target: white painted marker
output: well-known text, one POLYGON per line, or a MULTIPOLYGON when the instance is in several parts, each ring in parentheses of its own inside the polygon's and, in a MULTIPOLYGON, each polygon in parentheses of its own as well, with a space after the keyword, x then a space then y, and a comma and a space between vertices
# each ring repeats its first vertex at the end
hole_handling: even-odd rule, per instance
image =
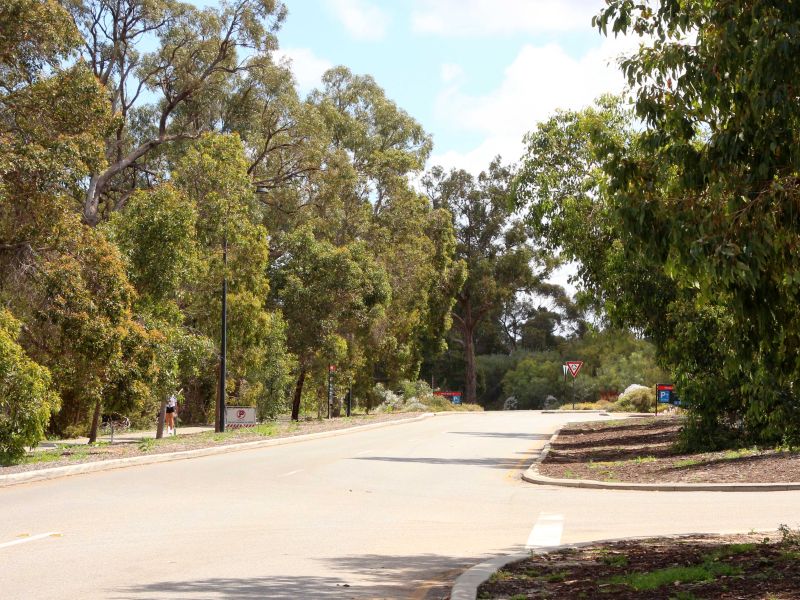
POLYGON ((561 542, 564 523, 564 516, 557 514, 541 513, 528 538, 526 545, 526 549, 537 547, 547 547, 558 546, 561 542))
POLYGON ((57 532, 49 532, 31 536, 27 536, 10 542, 0 543, 0 549, 16 545, 30 542, 35 541, 49 537, 56 536, 60 536, 61 534, 57 532))
POLYGON ((285 477, 293 475, 299 473, 303 471, 303 469, 298 469, 300 470, 296 470, 280 475, 278 476, 280 477, 285 477))

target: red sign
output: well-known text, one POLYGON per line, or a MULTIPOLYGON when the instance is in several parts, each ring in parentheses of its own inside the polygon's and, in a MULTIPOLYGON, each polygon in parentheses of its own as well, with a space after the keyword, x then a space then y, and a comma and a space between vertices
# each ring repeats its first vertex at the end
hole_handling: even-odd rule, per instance
POLYGON ((336 370, 336 366, 334 365, 329 365, 329 372, 335 372, 336 370))
POLYGON ((583 365, 583 361, 566 361, 566 365, 569 371, 573 378, 576 378, 578 373, 583 365))
POLYGON ((462 396, 462 392, 442 391, 436 391, 433 395, 440 396, 449 397, 462 396))

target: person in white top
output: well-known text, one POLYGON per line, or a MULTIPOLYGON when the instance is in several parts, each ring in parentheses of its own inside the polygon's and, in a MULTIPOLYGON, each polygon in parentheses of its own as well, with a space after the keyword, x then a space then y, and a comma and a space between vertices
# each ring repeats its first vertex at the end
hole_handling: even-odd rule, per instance
POLYGON ((167 435, 175 434, 175 422, 177 415, 177 403, 178 395, 182 392, 182 388, 179 392, 171 394, 166 405, 166 415, 167 435))

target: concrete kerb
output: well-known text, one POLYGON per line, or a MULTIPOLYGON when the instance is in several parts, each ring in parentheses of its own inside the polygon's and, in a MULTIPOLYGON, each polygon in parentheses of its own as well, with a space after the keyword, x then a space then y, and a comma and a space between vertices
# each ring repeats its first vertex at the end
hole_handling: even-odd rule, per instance
POLYGON ((655 535, 607 539, 568 544, 545 548, 533 548, 526 552, 522 552, 506 555, 498 556, 476 565, 467 570, 457 578, 451 591, 450 600, 476 600, 479 586, 490 578, 493 574, 507 565, 529 558, 535 555, 542 555, 567 549, 578 549, 584 547, 609 544, 625 541, 647 540, 654 539, 679 539, 701 537, 711 537, 749 533, 773 533, 773 531, 731 531, 711 534, 707 533, 696 533, 654 536, 655 535))
POLYGON ((550 439, 534 462, 521 476, 524 481, 534 484, 576 488, 614 490, 658 491, 673 492, 705 491, 724 492, 755 492, 800 490, 800 482, 777 483, 630 483, 603 482, 594 480, 552 478, 539 474, 538 467, 545 459, 561 430, 559 429, 550 439))
POLYGON ((451 414, 463 414, 454 412, 425 413, 416 417, 383 422, 308 434, 264 440, 167 453, 91 462, 4 475, 0 475, 0 488, 19 484, 43 481, 87 473, 194 458, 296 443, 313 439, 332 437, 368 430, 413 422, 436 416, 451 414))

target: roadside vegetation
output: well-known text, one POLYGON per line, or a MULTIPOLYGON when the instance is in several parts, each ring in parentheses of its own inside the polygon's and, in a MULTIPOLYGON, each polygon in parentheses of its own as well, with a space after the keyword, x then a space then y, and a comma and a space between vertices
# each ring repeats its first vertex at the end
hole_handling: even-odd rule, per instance
POLYGON ((343 429, 365 425, 414 417, 420 413, 386 414, 374 414, 368 415, 361 413, 352 416, 328 419, 317 419, 311 418, 295 421, 286 418, 252 427, 227 429, 224 433, 211 431, 165 437, 160 439, 126 436, 112 444, 105 440, 89 444, 57 444, 52 448, 42 448, 28 453, 21 458, 12 462, 0 462, 0 474, 6 474, 74 464, 140 456, 170 453, 237 444, 343 429))
POLYGON ((783 525, 776 533, 735 536, 687 536, 676 538, 659 538, 582 546, 539 555, 532 552, 530 558, 504 567, 479 588, 478 599, 506 599, 523 600, 537 598, 549 598, 553 600, 576 600, 602 597, 612 600, 697 600, 708 598, 719 600, 755 600, 793 598, 800 586, 800 571, 795 567, 800 554, 800 532, 783 525))
MULTIPOLYGON (((137 428, 151 428, 167 396, 181 389, 180 417, 185 424, 217 421, 221 283, 228 279, 228 373, 223 387, 228 405, 255 407, 261 421, 289 414, 295 420, 327 414, 329 365, 335 365, 333 416, 342 414, 348 393, 354 407, 368 412, 384 402, 376 385, 397 391, 404 381, 433 378, 438 389, 463 392, 464 405, 489 406, 505 393, 519 393, 522 408, 535 408, 544 403, 543 386, 525 397, 525 381, 546 367, 545 380, 557 385, 559 367, 542 353, 565 341, 582 339, 589 329, 579 308, 560 287, 545 282, 558 260, 537 251, 524 207, 513 200, 517 171, 498 158, 480 175, 425 167, 432 150, 432 137, 371 78, 340 66, 329 70, 312 93, 300 94, 291 65, 274 59, 280 31, 288 13, 282 0, 246 0, 201 7, 163 0, 124 0, 125 11, 101 0, 11 0, 0 4, 0 301, 0 456, 5 463, 23 459, 26 449, 44 438, 97 437, 105 416, 122 416, 137 428), (481 354, 516 351, 490 378, 481 365, 481 354)), ((443 400, 416 398, 431 411, 450 408, 443 400)), ((646 341, 636 347, 653 357, 646 341)))
MULTIPOLYGON (((603 34, 642 36, 648 42, 621 64, 630 87, 624 97, 605 96, 581 111, 560 111, 530 128, 523 157, 496 158, 479 174, 427 165, 433 149, 432 136, 370 77, 341 66, 328 70, 311 93, 300 94, 291 64, 276 60, 280 31, 292 5, 281 0, 245 0, 202 7, 164 0, 124 0, 125 11, 101 0, 8 0, 0 6, 0 457, 18 461, 38 440, 86 435, 94 443, 105 414, 123 415, 137 427, 150 427, 166 397, 180 389, 183 422, 217 422, 221 283, 228 281, 228 372, 222 388, 229 405, 256 407, 259 420, 327 415, 329 367, 335 366, 332 415, 342 415, 345 396, 360 409, 403 410, 381 395, 420 378, 438 390, 463 392, 463 403, 490 409, 535 409, 587 403, 613 410, 649 410, 650 391, 621 394, 630 386, 672 382, 688 407, 684 443, 705 451, 751 444, 799 446, 800 256, 797 252, 800 107, 795 97, 800 36, 791 4, 755 2, 635 5, 625 0, 609 0, 593 24, 603 34), (556 267, 574 262, 575 298, 549 281, 556 267), (564 360, 585 361, 577 380, 564 382, 564 360)), ((434 409, 438 400, 403 394, 403 404, 434 409)))

